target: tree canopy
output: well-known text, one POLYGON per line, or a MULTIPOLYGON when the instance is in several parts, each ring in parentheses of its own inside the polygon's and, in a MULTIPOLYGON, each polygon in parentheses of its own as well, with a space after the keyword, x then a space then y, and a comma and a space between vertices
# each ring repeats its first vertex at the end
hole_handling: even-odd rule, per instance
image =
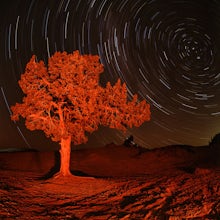
POLYGON ((95 55, 81 55, 77 50, 68 55, 66 52, 57 52, 49 58, 47 66, 42 60, 37 63, 36 56, 33 56, 26 66, 25 73, 20 76, 19 84, 25 96, 23 98, 22 103, 18 103, 11 107, 13 113, 12 120, 18 120, 20 116, 25 118, 26 127, 31 130, 41 130, 54 141, 60 141, 70 136, 72 141, 75 145, 87 142, 87 134, 92 132, 98 129, 99 125, 107 126, 125 131, 128 127, 139 126, 144 122, 150 120, 150 107, 145 100, 139 102, 136 94, 130 102, 127 98, 127 90, 126 85, 119 80, 113 86, 108 82, 105 88, 99 85, 100 74, 104 71, 103 66, 99 61, 99 57, 95 55))

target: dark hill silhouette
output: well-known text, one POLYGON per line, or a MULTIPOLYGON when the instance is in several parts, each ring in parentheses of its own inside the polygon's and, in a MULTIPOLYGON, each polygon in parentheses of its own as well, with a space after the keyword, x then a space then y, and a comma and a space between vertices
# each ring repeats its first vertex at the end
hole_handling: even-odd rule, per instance
POLYGON ((213 148, 218 148, 216 147, 220 148, 220 133, 219 133, 214 136, 209 144, 209 146, 213 148))

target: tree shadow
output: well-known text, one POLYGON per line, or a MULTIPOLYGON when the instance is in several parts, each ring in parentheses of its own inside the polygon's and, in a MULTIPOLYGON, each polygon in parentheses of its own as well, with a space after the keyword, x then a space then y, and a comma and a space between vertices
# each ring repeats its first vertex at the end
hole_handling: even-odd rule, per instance
MULTIPOLYGON (((41 177, 38 179, 42 180, 46 180, 52 178, 55 174, 59 172, 60 166, 60 155, 59 151, 55 151, 54 154, 54 166, 45 174, 41 177)), ((92 176, 80 170, 71 170, 71 174, 75 176, 87 177, 91 177, 92 176)))
POLYGON ((60 165, 60 155, 59 151, 55 151, 54 154, 54 166, 45 174, 41 177, 39 178, 42 180, 46 180, 51 178, 59 171, 60 165))

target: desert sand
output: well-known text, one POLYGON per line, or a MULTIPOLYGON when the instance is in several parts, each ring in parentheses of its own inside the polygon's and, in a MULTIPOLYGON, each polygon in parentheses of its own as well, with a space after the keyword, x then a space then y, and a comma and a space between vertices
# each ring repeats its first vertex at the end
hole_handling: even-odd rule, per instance
POLYGON ((159 220, 198 219, 220 219, 220 164, 219 160, 220 154, 218 149, 207 146, 200 147, 182 146, 172 146, 151 150, 133 147, 118 146, 111 144, 101 148, 91 149, 73 150, 71 157, 71 169, 74 176, 68 179, 54 179, 50 177, 57 171, 58 163, 58 154, 54 152, 23 151, 19 152, 0 152, 0 219, 65 219, 118 220, 127 219, 131 220, 146 219, 159 220))

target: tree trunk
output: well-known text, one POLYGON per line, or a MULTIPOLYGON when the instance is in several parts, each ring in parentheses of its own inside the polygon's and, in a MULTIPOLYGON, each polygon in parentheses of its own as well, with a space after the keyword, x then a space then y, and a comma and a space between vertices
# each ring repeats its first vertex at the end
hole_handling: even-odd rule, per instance
POLYGON ((60 143, 61 147, 59 153, 60 151, 60 172, 59 170, 58 176, 68 176, 72 175, 70 171, 70 164, 71 148, 71 137, 70 135, 67 139, 62 138, 60 143))

